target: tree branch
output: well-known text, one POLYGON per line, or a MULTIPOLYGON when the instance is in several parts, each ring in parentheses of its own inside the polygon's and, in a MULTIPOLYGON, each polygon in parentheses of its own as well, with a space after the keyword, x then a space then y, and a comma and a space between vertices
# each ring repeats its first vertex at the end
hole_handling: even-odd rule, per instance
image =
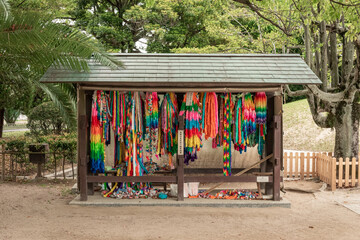
POLYGON ((292 34, 288 32, 288 31, 285 26, 284 28, 269 18, 265 16, 260 12, 260 8, 253 4, 248 0, 234 0, 234 1, 247 6, 253 11, 260 17, 267 21, 279 29, 285 34, 288 36, 292 36, 292 34))
POLYGON ((340 2, 334 0, 330 0, 330 2, 341 5, 342 6, 349 7, 360 6, 360 3, 350 4, 348 4, 340 2))
POLYGON ((325 128, 329 128, 333 127, 329 117, 330 113, 326 112, 319 112, 318 105, 318 99, 313 94, 309 94, 308 96, 307 94, 307 98, 312 116, 315 123, 320 127, 325 128))
POLYGON ((306 95, 310 92, 309 89, 300 90, 296 91, 291 91, 288 85, 286 85, 284 86, 285 90, 290 97, 306 96, 306 95))

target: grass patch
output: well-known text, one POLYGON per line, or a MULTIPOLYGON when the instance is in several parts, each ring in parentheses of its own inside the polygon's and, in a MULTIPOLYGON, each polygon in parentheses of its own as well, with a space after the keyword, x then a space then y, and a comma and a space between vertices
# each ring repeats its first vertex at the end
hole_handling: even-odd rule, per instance
POLYGON ((12 132, 3 132, 3 138, 11 138, 11 137, 13 138, 20 137, 24 136, 26 132, 29 132, 27 131, 14 131, 12 132))
POLYGON ((284 104, 283 108, 284 112, 284 117, 283 121, 284 125, 284 149, 293 150, 316 151, 333 151, 335 142, 335 130, 327 128, 321 128, 317 126, 313 120, 308 103, 306 99, 284 104))
POLYGON ((2 130, 13 130, 22 129, 26 129, 27 127, 26 128, 26 123, 21 123, 23 124, 17 124, 13 126, 14 125, 10 125, 10 126, 6 124, 5 126, 4 124, 4 129, 2 130))

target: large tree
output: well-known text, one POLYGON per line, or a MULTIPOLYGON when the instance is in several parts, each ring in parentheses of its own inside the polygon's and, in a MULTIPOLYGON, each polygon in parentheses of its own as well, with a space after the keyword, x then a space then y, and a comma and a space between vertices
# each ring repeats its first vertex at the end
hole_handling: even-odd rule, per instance
POLYGON ((359 75, 360 71, 360 2, 355 0, 318 0, 312 1, 300 0, 259 1, 247 0, 234 0, 252 11, 258 16, 282 31, 284 35, 291 38, 301 32, 304 40, 304 46, 299 46, 303 52, 307 63, 323 82, 320 87, 311 85, 300 91, 292 91, 287 87, 286 89, 289 95, 296 96, 305 95, 309 103, 314 121, 319 126, 325 128, 334 128, 336 132, 334 153, 336 157, 357 157, 359 153, 359 129, 360 107, 359 97, 360 81, 359 75))
POLYGON ((6 0, 0 0, 0 114, 0 138, 2 135, 4 112, 5 108, 21 108, 28 103, 28 97, 33 90, 37 88, 45 92, 60 110, 67 122, 71 125, 75 126, 75 111, 74 97, 67 93, 71 90, 72 86, 61 84, 43 84, 38 81, 46 70, 52 65, 55 67, 77 70, 88 70, 87 60, 93 56, 95 60, 99 61, 106 65, 116 67, 119 63, 112 59, 109 55, 105 53, 100 45, 90 37, 65 25, 61 24, 55 23, 52 18, 43 13, 35 12, 10 11, 10 6, 6 0))

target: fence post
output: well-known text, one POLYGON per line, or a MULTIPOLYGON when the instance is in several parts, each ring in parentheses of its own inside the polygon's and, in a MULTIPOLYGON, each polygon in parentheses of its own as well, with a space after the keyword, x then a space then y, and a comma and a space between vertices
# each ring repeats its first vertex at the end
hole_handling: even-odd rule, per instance
MULTIPOLYGON (((305 155, 306 163, 306 177, 309 178, 310 178, 310 155, 308 151, 305 155)), ((314 177, 313 174, 312 177, 314 177)))
POLYGON ((345 187, 348 187, 349 185, 349 158, 347 157, 345 161, 345 187))
POLYGON ((332 158, 331 161, 331 191, 335 191, 336 189, 336 158, 332 158))
POLYGON ((352 164, 351 162, 352 166, 351 183, 351 186, 354 187, 355 187, 355 183, 356 179, 355 181, 356 177, 355 179, 356 175, 356 158, 354 157, 352 159, 352 164))
POLYGON ((358 163, 358 183, 357 185, 359 188, 360 184, 360 156, 359 154, 358 163))
POLYGON ((303 180, 304 180, 304 154, 302 151, 300 154, 300 179, 303 180))
POLYGON ((293 157, 293 152, 290 152, 289 163, 289 178, 293 178, 293 162, 294 158, 293 157))
POLYGON ((287 152, 283 152, 283 169, 284 167, 283 174, 283 178, 287 178, 288 171, 287 166, 288 168, 288 154, 287 152))
POLYGON ((5 144, 2 144, 2 181, 6 180, 5 179, 5 144))
POLYGON ((299 158, 300 160, 299 155, 299 154, 297 151, 295 154, 295 178, 298 178, 299 174, 299 158))
POLYGON ((339 167, 338 180, 339 178, 338 183, 338 187, 341 188, 342 188, 343 184, 343 158, 339 158, 339 167))
POLYGON ((318 167, 319 163, 317 157, 317 153, 313 153, 313 165, 312 163, 313 167, 313 171, 314 175, 318 176, 319 177, 318 171, 318 167))

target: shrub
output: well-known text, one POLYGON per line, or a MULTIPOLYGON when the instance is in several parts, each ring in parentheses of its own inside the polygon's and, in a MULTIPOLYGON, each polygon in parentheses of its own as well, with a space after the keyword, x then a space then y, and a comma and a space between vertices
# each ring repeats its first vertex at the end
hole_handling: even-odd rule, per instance
POLYGON ((46 102, 39 105, 31 110, 28 116, 28 122, 27 126, 30 130, 31 134, 36 136, 41 135, 56 134, 60 134, 68 131, 65 123, 58 110, 55 106, 53 102, 46 102))

